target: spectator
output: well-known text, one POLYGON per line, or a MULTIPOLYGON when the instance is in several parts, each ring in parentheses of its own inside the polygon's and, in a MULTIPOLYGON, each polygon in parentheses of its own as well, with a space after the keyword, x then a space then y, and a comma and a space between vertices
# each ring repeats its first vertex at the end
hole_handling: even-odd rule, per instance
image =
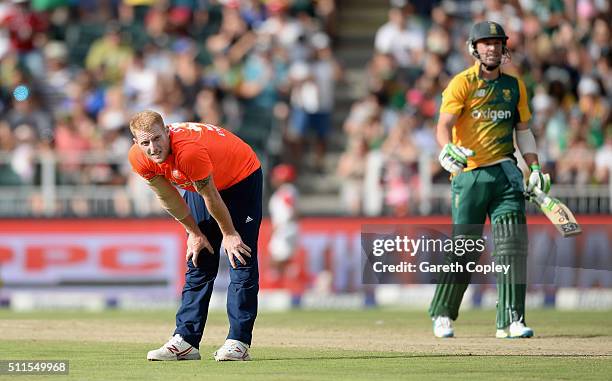
POLYGON ((289 74, 292 84, 291 95, 292 113, 291 111, 290 133, 293 143, 294 162, 301 162, 302 151, 306 141, 306 136, 309 130, 314 130, 316 136, 315 147, 314 167, 316 171, 323 172, 327 141, 332 125, 332 113, 334 102, 334 90, 336 81, 340 80, 341 70, 337 62, 335 61, 329 46, 329 37, 322 33, 316 33, 312 38, 312 44, 315 50, 312 61, 306 62, 297 62, 292 65, 289 74))
POLYGON ((0 18, 0 26, 8 31, 12 50, 17 53, 20 64, 26 68, 30 74, 37 78, 43 78, 45 72, 42 54, 39 49, 45 39, 45 32, 49 26, 48 21, 44 14, 38 13, 31 10, 29 0, 12 0, 12 6, 4 13, 3 18, 0 18))
POLYGON ((417 161, 419 153, 419 149, 414 143, 413 136, 413 132, 419 120, 415 114, 407 115, 399 119, 396 126, 390 132, 382 145, 382 152, 384 153, 386 162, 384 175, 386 200, 385 201, 393 216, 403 217, 409 214, 410 199, 416 189, 416 179, 417 161))
POLYGON ((54 117, 60 114, 68 112, 69 100, 68 90, 70 85, 75 79, 76 73, 68 64, 68 50, 65 44, 60 41, 51 41, 45 47, 43 51, 45 60, 46 74, 40 81, 41 85, 41 95, 45 107, 53 113, 54 117))
POLYGON ((180 91, 180 87, 177 78, 173 76, 174 77, 162 77, 157 83, 155 102, 152 109, 158 111, 163 117, 168 124, 192 119, 189 116, 189 111, 182 106, 185 102, 183 93, 180 91))
POLYGON ((265 38, 272 43, 277 43, 288 51, 292 60, 306 58, 299 55, 297 49, 300 37, 304 36, 304 32, 298 22, 290 17, 288 13, 288 4, 287 0, 270 0, 267 4, 267 9, 269 13, 269 17, 261 26, 257 31, 259 35, 265 38))
POLYGON ((392 55, 400 68, 417 67, 421 62, 425 44, 425 30, 417 19, 411 15, 411 6, 402 2, 398 2, 397 6, 393 6, 389 11, 387 23, 380 27, 375 36, 375 49, 380 53, 392 55))
POLYGON ((286 164, 279 164, 272 169, 271 179, 274 192, 271 197, 269 203, 269 209, 272 226, 272 235, 268 247, 274 271, 273 275, 279 283, 284 280, 289 281, 289 263, 296 253, 298 244, 299 233, 298 218, 298 205, 299 195, 296 186, 293 184, 296 178, 296 172, 293 166, 286 164))
POLYGON ((194 105, 194 111, 196 115, 195 120, 208 123, 219 126, 224 125, 220 108, 216 92, 210 89, 203 89, 196 95, 196 101, 194 105))
POLYGON ((174 66, 176 71, 175 78, 183 99, 181 106, 187 109, 192 108, 197 95, 202 88, 202 69, 195 59, 196 55, 196 51, 194 43, 188 39, 179 39, 174 44, 175 57, 174 60, 174 66))
POLYGON ((85 60, 85 65, 87 69, 95 72, 99 72, 100 78, 106 83, 111 84, 115 84, 122 80, 125 71, 131 59, 133 53, 131 48, 123 43, 121 33, 120 26, 116 23, 108 23, 104 36, 93 43, 89 51, 85 60))
POLYGON ((119 86, 115 86, 108 89, 105 96, 105 105, 99 113, 97 118, 99 127, 104 131, 116 130, 127 125, 129 118, 129 111, 127 108, 127 103, 123 93, 123 89, 119 86))
POLYGON ((12 130, 8 124, 0 121, 0 185, 4 186, 19 185, 21 184, 21 180, 18 174, 13 170, 13 166, 11 162, 12 157, 6 157, 6 153, 12 153, 16 146, 15 137, 12 130))
MULTIPOLYGON (((17 145, 14 131, 23 124, 32 128, 36 150, 49 149, 62 153, 70 150, 66 141, 72 141, 80 154, 68 166, 60 165, 58 178, 73 184, 121 184, 130 181, 119 168, 109 165, 81 165, 76 162, 92 153, 120 156, 126 140, 116 129, 134 109, 157 108, 169 121, 201 118, 218 123, 242 135, 256 147, 260 156, 297 157, 308 148, 302 134, 314 123, 317 131, 329 131, 339 71, 334 57, 334 0, 303 1, 275 0, 174 1, 74 2, 57 9, 33 13, 27 0, 0 3, 0 124, 4 122, 3 146, 13 161, 27 151, 30 135, 21 127, 17 145), (307 123, 288 125, 290 94, 303 93, 304 83, 288 81, 289 67, 304 62, 318 96, 310 97, 307 123), (298 137, 287 145, 289 129, 298 137), (60 136, 59 146, 52 138, 60 136)), ((602 184, 608 176, 601 164, 606 151, 612 89, 609 5, 604 1, 547 2, 488 0, 465 7, 453 0, 430 4, 392 0, 387 22, 379 28, 371 58, 362 77, 367 94, 356 101, 343 125, 348 149, 365 167, 357 194, 363 195, 352 213, 383 214, 382 179, 400 179, 403 187, 410 189, 418 171, 410 161, 397 160, 397 154, 386 156, 382 151, 400 131, 398 121, 414 123, 406 144, 431 153, 433 128, 442 88, 471 59, 465 47, 468 25, 475 19, 498 19, 510 35, 511 60, 503 69, 520 72, 525 81, 535 119, 533 127, 553 177, 564 183, 602 184), (365 141, 364 152, 354 149, 365 141)), ((386 212, 404 214, 416 209, 420 194, 412 192, 386 212)), ((321 169, 327 153, 327 134, 315 144, 315 163, 306 169, 321 169)), ((116 208, 128 214, 125 198, 119 194, 116 208)), ((74 208, 84 214, 88 209, 85 200, 74 208)), ((139 212, 156 211, 141 204, 139 212)), ((436 181, 447 183, 447 176, 438 175, 436 181)), ((13 172, 13 183, 21 182, 13 172)))
POLYGON ((588 130, 586 138, 588 144, 593 148, 597 148, 603 144, 603 128, 610 115, 610 105, 608 101, 601 96, 599 83, 592 77, 585 76, 580 81, 578 87, 579 100, 578 101, 578 106, 581 112, 585 114, 587 122, 588 130))
POLYGON ((273 125, 273 115, 272 111, 278 99, 278 86, 281 79, 275 75, 276 71, 271 56, 271 46, 264 44, 257 44, 252 54, 248 56, 242 70, 242 81, 237 89, 237 93, 241 100, 241 106, 243 113, 238 134, 258 152, 265 150, 267 140, 273 125))
POLYGON ((596 63, 595 71, 599 80, 603 83, 604 91, 609 97, 612 93, 612 47, 609 47, 606 53, 599 57, 596 63))
POLYGON ((128 96, 133 109, 147 109, 154 103, 154 95, 159 73, 156 73, 155 70, 147 66, 145 53, 141 50, 137 50, 132 57, 130 62, 127 67, 123 83, 124 91, 128 96))
POLYGON ((87 181, 86 174, 82 169, 86 166, 82 165, 84 155, 91 149, 93 145, 87 134, 87 129, 93 128, 93 122, 87 123, 88 127, 79 128, 75 122, 74 118, 66 116, 58 120, 55 130, 55 151, 60 157, 60 174, 59 178, 60 184, 81 184, 87 181))
POLYGON ((11 162, 12 171, 19 176, 21 184, 33 184, 35 173, 35 165, 37 142, 35 129, 25 123, 15 127, 14 134, 16 145, 13 151, 13 156, 11 162))
POLYGON ((612 125, 608 124, 606 131, 606 136, 604 145, 600 148, 598 150, 595 156, 595 177, 596 181, 600 184, 609 184, 611 180, 612 168, 612 125))
POLYGON ((13 108, 9 110, 6 116, 6 120, 12 129, 18 128, 17 126, 25 124, 33 127, 38 141, 43 145, 50 146, 53 135, 53 119, 51 115, 41 107, 36 90, 26 86, 27 92, 24 98, 13 98, 13 108))
POLYGON ((366 161, 368 150, 367 141, 364 139, 352 139, 347 151, 343 153, 338 162, 337 173, 341 180, 341 201, 347 214, 352 215, 358 215, 362 213, 363 207, 363 184, 365 173, 366 161))

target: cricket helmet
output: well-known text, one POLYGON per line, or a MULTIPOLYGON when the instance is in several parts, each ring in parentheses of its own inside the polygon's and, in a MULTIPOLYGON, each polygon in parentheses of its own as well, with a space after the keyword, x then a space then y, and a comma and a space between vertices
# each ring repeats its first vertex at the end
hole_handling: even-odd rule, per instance
POLYGON ((503 47, 503 55, 507 55, 508 51, 506 44, 508 37, 500 24, 492 21, 482 21, 473 25, 470 31, 467 43, 468 50, 470 54, 480 60, 480 58, 476 49, 476 43, 481 40, 486 39, 501 39, 503 47))

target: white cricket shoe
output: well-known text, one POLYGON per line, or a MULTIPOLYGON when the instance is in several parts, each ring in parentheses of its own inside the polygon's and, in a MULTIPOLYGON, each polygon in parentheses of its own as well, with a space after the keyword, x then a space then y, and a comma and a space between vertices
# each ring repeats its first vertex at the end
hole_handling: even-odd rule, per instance
POLYGON ((496 338, 528 338, 533 337, 534 333, 532 329, 526 326, 521 321, 515 321, 509 326, 507 330, 505 329, 497 329, 496 338))
POLYGON ((223 346, 220 347, 214 354, 214 359, 217 361, 249 361, 251 360, 250 356, 248 352, 249 348, 249 345, 237 340, 227 339, 223 346))
POLYGON ((152 361, 166 361, 189 360, 200 360, 201 358, 200 354, 197 348, 194 347, 185 341, 180 334, 176 334, 170 338, 168 342, 158 349, 153 350, 148 352, 147 356, 147 360, 152 361))
POLYGON ((433 319, 433 328, 434 336, 440 338, 450 338, 454 336, 454 330, 452 325, 452 321, 449 317, 443 316, 438 316, 433 319))

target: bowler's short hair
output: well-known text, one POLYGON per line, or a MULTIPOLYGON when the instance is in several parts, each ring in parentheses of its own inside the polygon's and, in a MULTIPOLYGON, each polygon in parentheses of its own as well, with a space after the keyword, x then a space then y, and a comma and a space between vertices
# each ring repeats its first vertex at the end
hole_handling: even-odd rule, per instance
POLYGON ((131 133, 135 136, 135 131, 151 132, 155 126, 164 126, 164 122, 162 116, 158 113, 149 109, 144 111, 140 112, 133 116, 130 121, 129 126, 131 133))

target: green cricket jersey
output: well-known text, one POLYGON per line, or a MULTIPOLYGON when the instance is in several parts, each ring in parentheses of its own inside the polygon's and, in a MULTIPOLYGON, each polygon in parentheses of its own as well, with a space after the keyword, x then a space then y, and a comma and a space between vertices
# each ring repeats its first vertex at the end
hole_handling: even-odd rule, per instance
POLYGON ((479 77, 480 63, 476 62, 473 66, 455 76, 443 93, 440 113, 446 113, 459 115, 458 119, 452 130, 452 140, 454 144, 474 150, 475 155, 469 158, 465 171, 497 162, 512 156, 514 152, 513 135, 514 128, 517 123, 526 122, 532 117, 529 110, 525 86, 521 79, 510 74, 502 73, 496 80, 485 80, 479 77))

